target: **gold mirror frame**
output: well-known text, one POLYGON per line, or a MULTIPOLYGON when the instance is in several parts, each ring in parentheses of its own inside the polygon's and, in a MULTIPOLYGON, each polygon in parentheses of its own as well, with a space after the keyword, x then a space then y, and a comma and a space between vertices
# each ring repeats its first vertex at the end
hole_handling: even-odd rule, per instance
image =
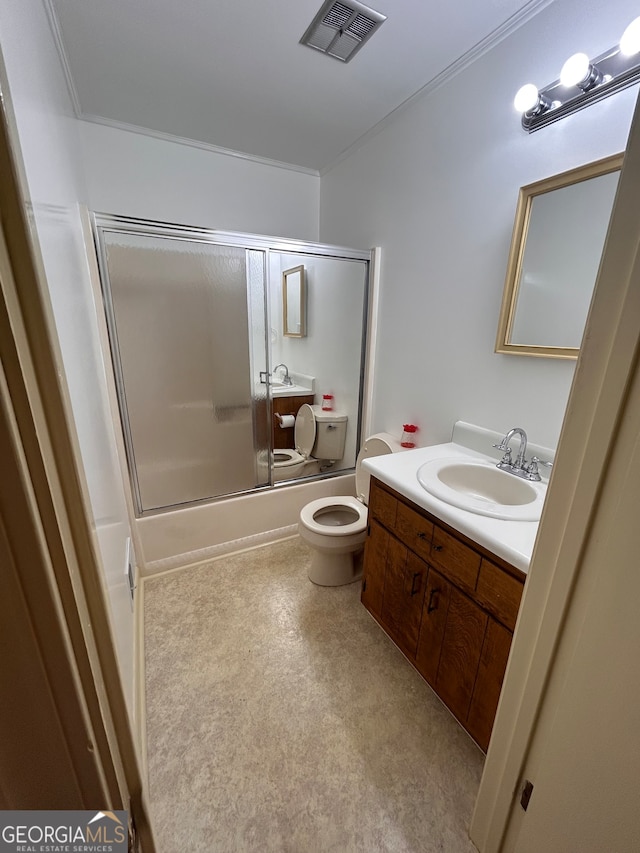
POLYGON ((577 359, 579 352, 579 347, 541 346, 533 344, 519 344, 511 343, 511 337, 517 306, 526 244, 532 213, 532 205, 535 198, 549 192, 616 171, 621 170, 624 154, 618 154, 525 186, 520 189, 509 256, 503 297, 499 320, 495 351, 499 353, 570 359, 577 359))
POLYGON ((283 336, 301 338, 306 336, 306 304, 305 269, 303 264, 282 272, 283 315, 283 336))

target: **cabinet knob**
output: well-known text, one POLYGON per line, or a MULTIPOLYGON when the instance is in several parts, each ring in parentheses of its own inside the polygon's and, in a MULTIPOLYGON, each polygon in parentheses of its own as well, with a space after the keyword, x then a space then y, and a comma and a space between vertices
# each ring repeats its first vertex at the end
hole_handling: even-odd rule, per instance
POLYGON ((439 552, 443 550, 444 546, 440 545, 433 545, 432 548, 433 551, 438 552, 439 552))
POLYGON ((425 540, 427 539, 427 534, 424 532, 418 532, 417 535, 418 538, 424 541, 425 540))

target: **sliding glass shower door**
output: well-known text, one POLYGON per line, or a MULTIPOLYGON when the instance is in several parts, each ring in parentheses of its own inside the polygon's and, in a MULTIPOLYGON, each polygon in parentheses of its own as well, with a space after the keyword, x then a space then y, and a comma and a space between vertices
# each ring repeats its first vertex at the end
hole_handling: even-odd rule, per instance
POLYGON ((98 222, 96 231, 100 247, 101 275, 133 491, 139 513, 258 488, 270 482, 270 411, 266 385, 260 382, 260 373, 267 370, 265 251, 215 243, 197 236, 163 233, 161 229, 108 226, 98 222))

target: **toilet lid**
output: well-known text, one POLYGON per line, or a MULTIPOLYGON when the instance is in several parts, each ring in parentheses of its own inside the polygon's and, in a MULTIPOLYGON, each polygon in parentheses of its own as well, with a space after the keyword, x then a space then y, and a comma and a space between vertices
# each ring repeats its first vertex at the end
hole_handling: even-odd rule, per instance
POLYGON ((303 404, 298 411, 296 418, 294 431, 295 445, 296 450, 305 458, 310 456, 314 445, 316 434, 316 427, 315 416, 312 407, 308 404, 303 404))
POLYGON ((391 442, 391 436, 388 438, 379 434, 370 437, 366 440, 357 457, 355 477, 356 489, 356 494, 359 499, 368 504, 369 497, 370 473, 362 468, 362 461, 367 458, 371 458, 392 453, 394 449, 391 442))

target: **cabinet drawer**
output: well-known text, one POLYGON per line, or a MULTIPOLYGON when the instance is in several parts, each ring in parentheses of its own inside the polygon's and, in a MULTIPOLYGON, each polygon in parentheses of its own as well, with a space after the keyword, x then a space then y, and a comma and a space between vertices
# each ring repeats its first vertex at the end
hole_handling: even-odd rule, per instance
POLYGON ((396 516, 398 500, 380 487, 376 481, 372 478, 370 487, 369 504, 369 514, 374 518, 381 522, 387 528, 393 529, 396 524, 396 516))
POLYGON ((475 589, 481 562, 481 556, 461 542, 456 539, 437 526, 434 526, 432 543, 429 559, 431 563, 448 577, 473 593, 475 589))
POLYGON ((411 549, 421 557, 429 559, 434 525, 418 513, 399 501, 397 505, 396 528, 396 535, 411 549))
POLYGON ((512 631, 514 629, 523 589, 522 583, 486 559, 482 559, 476 591, 476 598, 480 604, 488 610, 501 622, 512 631))

